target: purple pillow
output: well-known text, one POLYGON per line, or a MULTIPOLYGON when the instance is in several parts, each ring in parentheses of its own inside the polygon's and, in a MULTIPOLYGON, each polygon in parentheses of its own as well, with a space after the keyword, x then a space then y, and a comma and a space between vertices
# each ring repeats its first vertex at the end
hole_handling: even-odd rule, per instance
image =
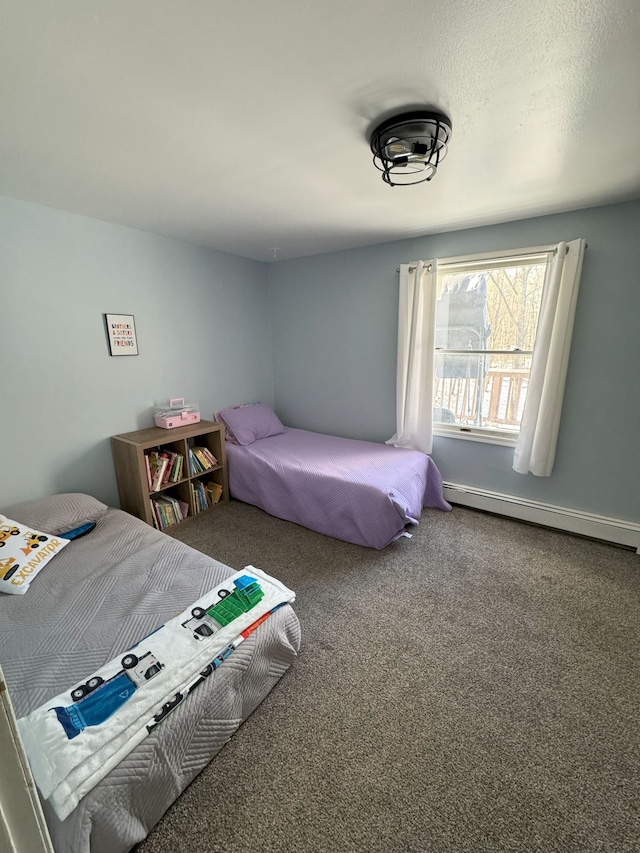
POLYGON ((231 433, 239 445, 248 445, 259 439, 284 433, 286 428, 271 408, 265 404, 259 403, 253 403, 224 409, 217 413, 217 418, 225 424, 227 432, 231 433))

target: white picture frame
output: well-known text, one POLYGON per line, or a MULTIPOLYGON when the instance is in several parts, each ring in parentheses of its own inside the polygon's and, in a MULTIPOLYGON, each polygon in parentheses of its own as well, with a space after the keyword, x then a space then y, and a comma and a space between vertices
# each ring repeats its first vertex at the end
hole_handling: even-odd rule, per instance
POLYGON ((112 356, 133 356, 139 354, 134 315, 112 314, 104 314, 110 354, 112 356))

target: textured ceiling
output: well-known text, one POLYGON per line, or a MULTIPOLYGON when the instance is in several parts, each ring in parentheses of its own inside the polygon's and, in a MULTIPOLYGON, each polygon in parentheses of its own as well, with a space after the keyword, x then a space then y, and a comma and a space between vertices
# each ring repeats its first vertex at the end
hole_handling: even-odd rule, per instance
POLYGON ((0 193, 198 243, 264 261, 298 256, 640 197, 640 3, 636 0, 357 0, 132 0, 0 0, 0 193), (454 129, 448 154, 433 181, 410 187, 387 187, 372 164, 367 133, 376 117, 411 104, 429 105, 450 115, 454 129))

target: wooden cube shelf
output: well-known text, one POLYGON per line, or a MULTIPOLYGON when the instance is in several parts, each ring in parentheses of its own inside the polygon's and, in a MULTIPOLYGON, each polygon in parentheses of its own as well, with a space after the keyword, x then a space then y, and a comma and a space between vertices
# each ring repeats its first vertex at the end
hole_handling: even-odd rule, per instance
POLYGON ((215 484, 223 489, 219 501, 228 502, 229 493, 223 425, 210 421, 201 421, 196 424, 168 429, 153 427, 110 437, 121 508, 151 525, 164 529, 152 507, 152 499, 167 495, 179 501, 187 510, 187 518, 206 510, 200 509, 193 491, 198 483, 215 484), (166 451, 184 456, 183 469, 179 479, 162 485, 155 490, 150 489, 145 455, 152 450, 166 451), (204 471, 194 472, 190 463, 190 449, 194 447, 204 447, 216 458, 217 464, 204 471))

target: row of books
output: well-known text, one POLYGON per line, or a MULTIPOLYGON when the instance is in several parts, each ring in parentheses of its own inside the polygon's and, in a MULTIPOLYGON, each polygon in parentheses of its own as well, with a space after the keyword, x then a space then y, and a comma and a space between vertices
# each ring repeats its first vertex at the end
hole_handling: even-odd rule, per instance
POLYGON ((169 495, 151 498, 151 507, 154 527, 160 530, 164 529, 180 522, 187 517, 189 508, 187 503, 179 500, 169 495))
POLYGON ((216 458, 207 447, 191 447, 189 451, 190 475, 196 475, 206 471, 218 464, 216 458))
POLYGON ((205 484, 200 481, 195 481, 190 484, 193 501, 196 508, 196 512, 200 512, 210 508, 217 503, 221 499, 223 488, 219 483, 211 482, 205 484))
POLYGON ((152 450, 145 454, 145 461, 149 491, 154 492, 171 483, 177 482, 183 477, 184 457, 180 454, 167 450, 152 450))

